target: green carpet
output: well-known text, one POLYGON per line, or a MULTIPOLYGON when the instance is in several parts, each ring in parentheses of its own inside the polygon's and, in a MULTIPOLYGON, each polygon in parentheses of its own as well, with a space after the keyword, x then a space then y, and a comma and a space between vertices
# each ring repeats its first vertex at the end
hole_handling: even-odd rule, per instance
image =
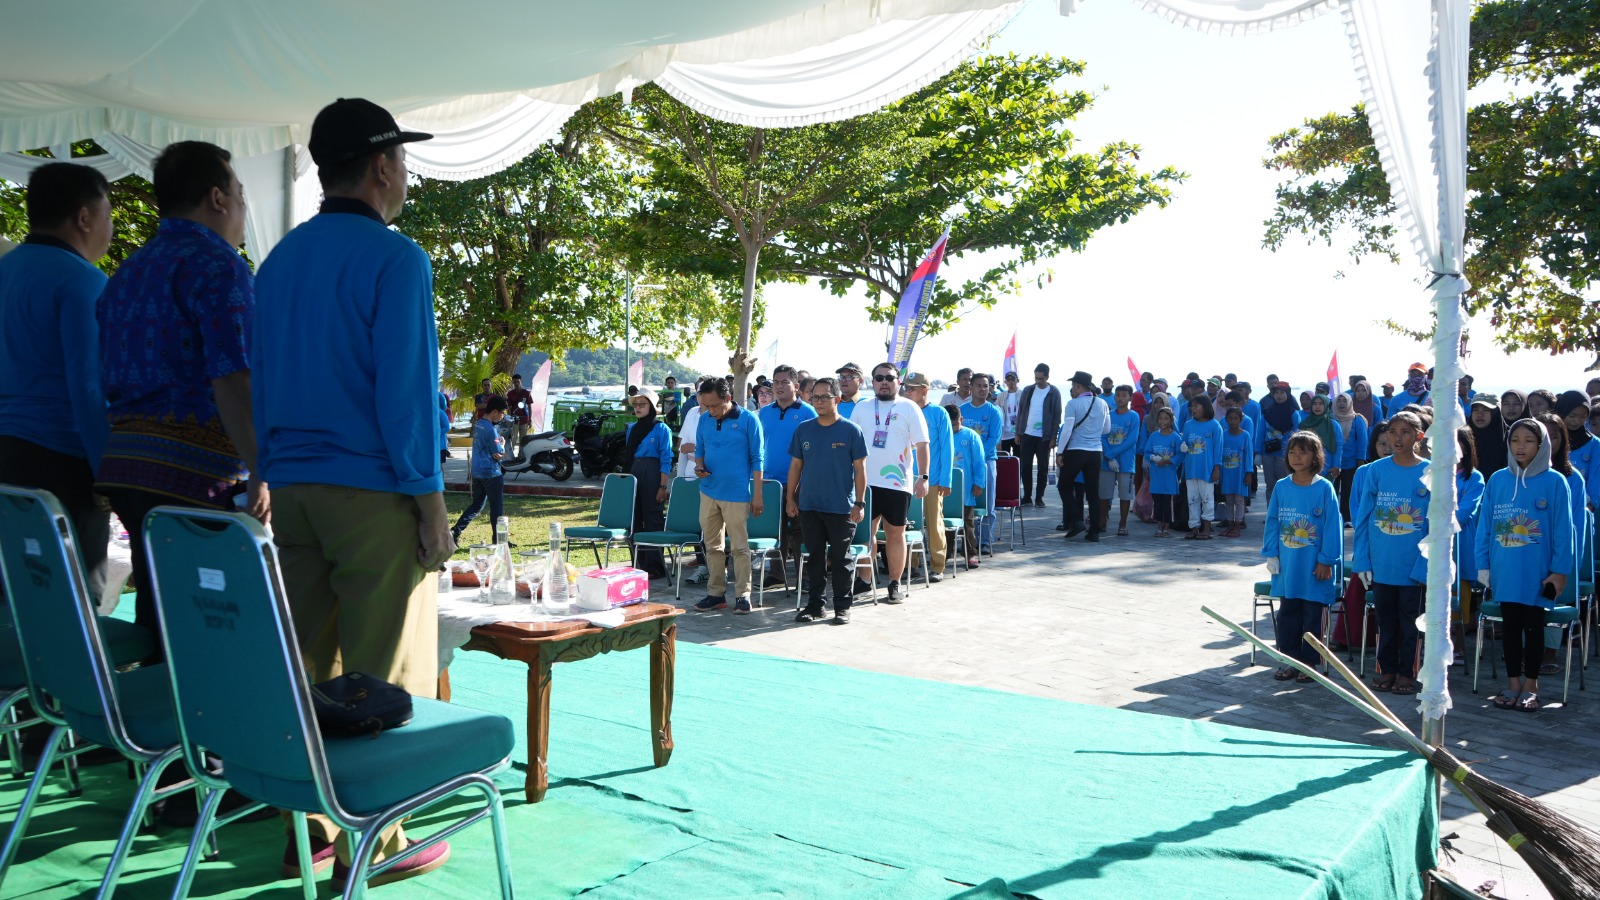
MULTIPOLYGON (((1421 896, 1417 872, 1433 866, 1437 834, 1428 772, 1420 760, 1392 751, 899 677, 689 644, 679 644, 673 762, 659 771, 650 765, 646 653, 615 654, 556 668, 548 799, 532 807, 522 801, 525 667, 473 653, 458 654, 451 671, 455 702, 505 713, 518 725, 517 767, 503 773, 518 895, 625 897, 1042 897, 1369 898, 1421 896)), ((74 898, 89 892, 110 848, 130 784, 111 766, 92 770, 85 802, 51 791, 0 895, 74 898)), ((223 832, 223 860, 202 866, 193 897, 298 896, 296 882, 276 879, 282 826, 270 821, 223 832)), ((451 864, 426 878, 382 888, 384 897, 494 897, 493 855, 486 827, 456 837, 451 864)), ((165 830, 139 840, 118 897, 158 897, 168 893, 186 834, 165 830)), ((21 781, 0 783, 0 817, 17 804, 21 781)))

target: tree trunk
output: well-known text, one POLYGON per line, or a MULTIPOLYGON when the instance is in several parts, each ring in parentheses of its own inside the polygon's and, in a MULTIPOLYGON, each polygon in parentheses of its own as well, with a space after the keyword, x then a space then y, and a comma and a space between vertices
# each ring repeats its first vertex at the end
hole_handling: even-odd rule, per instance
MULTIPOLYGON (((492 360, 494 372, 498 374, 502 373, 508 376, 516 373, 516 367, 524 352, 527 342, 527 335, 511 333, 505 336, 499 348, 494 355, 492 360)), ((524 373, 525 385, 532 377, 530 373, 524 373)))
POLYGON ((738 344, 734 354, 729 360, 731 371, 735 378, 733 401, 743 405, 747 390, 747 377, 754 367, 750 354, 752 324, 759 256, 762 244, 752 241, 746 244, 746 259, 738 344))

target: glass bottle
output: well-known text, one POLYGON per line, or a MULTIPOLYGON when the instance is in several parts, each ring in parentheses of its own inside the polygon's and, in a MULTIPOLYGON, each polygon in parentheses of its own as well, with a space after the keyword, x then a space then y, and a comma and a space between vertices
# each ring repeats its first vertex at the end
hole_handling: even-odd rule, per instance
POLYGON ((496 531, 496 540, 491 551, 488 592, 488 603, 495 605, 509 605, 517 602, 515 576, 509 543, 509 537, 506 517, 501 517, 497 520, 496 531))
POLYGON ((568 581, 566 561, 563 552, 563 530, 560 522, 552 522, 550 526, 550 549, 546 557, 543 604, 548 612, 553 615, 566 615, 570 613, 571 603, 571 586, 568 581))

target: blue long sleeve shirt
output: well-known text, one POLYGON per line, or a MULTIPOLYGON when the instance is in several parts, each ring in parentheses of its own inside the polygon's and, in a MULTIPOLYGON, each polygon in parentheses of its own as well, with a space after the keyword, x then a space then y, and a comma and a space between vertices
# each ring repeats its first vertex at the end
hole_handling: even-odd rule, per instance
POLYGON ((1146 461, 1151 493, 1173 495, 1178 493, 1181 469, 1185 458, 1179 450, 1183 437, 1175 431, 1169 434, 1164 434, 1158 431, 1149 435, 1145 443, 1146 461))
POLYGON ((1462 548, 1460 555, 1459 577, 1469 579, 1477 577, 1474 562, 1476 539, 1476 529, 1482 501, 1486 486, 1486 481, 1482 473, 1474 469, 1465 477, 1458 473, 1456 478, 1457 496, 1456 518, 1459 529, 1456 538, 1458 547, 1462 548))
POLYGON ((1372 572, 1375 581, 1382 584, 1405 586, 1414 583, 1412 574, 1421 541, 1427 534, 1427 512, 1430 494, 1426 481, 1429 461, 1421 458, 1411 467, 1400 467, 1390 456, 1361 467, 1358 473, 1365 476, 1356 480, 1351 498, 1354 527, 1353 571, 1372 572))
POLYGON ((495 454, 503 455, 505 451, 505 443, 494 423, 486 417, 480 419, 473 425, 473 444, 471 456, 471 474, 474 479, 486 479, 500 477, 503 473, 495 454))
POLYGON ((1126 413, 1119 414, 1114 411, 1110 413, 1109 429, 1102 436, 1102 471, 1109 471, 1111 460, 1118 460, 1119 472, 1134 472, 1141 421, 1139 414, 1131 410, 1126 413))
POLYGON ((1241 427, 1240 434, 1225 433, 1222 440, 1221 472, 1221 489, 1224 494, 1244 494, 1249 490, 1245 479, 1254 467, 1253 435, 1241 427))
MULTIPOLYGON (((1345 442, 1342 429, 1335 420, 1333 424, 1334 443, 1332 447, 1324 446, 1324 466, 1321 474, 1326 477, 1332 469, 1340 467, 1343 456, 1345 442)), ((1300 430, 1304 419, 1308 414, 1303 411, 1295 413, 1294 422, 1296 430, 1300 430)), ((1284 441, 1286 453, 1287 447, 1287 438, 1284 441)))
POLYGON ((20 438, 60 454, 87 459, 93 470, 98 470, 109 429, 99 367, 99 341, 95 307, 108 278, 69 245, 54 238, 32 235, 0 260, 0 435, 20 438))
POLYGON ((1317 564, 1335 567, 1344 560, 1343 525, 1336 491, 1328 480, 1319 476, 1308 486, 1299 485, 1289 476, 1278 481, 1272 491, 1264 524, 1262 557, 1279 559, 1280 573, 1272 577, 1273 596, 1331 604, 1335 598, 1338 586, 1333 578, 1317 579, 1313 572, 1317 564))
POLYGON ((700 482, 702 495, 725 502, 749 502, 752 498, 751 480, 753 473, 764 470, 764 437, 758 416, 734 404, 721 420, 707 413, 699 417, 694 441, 696 458, 708 473, 700 482))
POLYGON ((1600 439, 1591 437, 1584 445, 1572 450, 1568 456, 1574 468, 1583 475, 1586 488, 1586 502, 1591 508, 1600 509, 1600 439))
POLYGON ((987 489, 987 464, 981 439, 973 429, 964 426, 952 436, 952 465, 963 473, 963 506, 976 507, 986 505, 986 499, 980 502, 973 489, 987 489))
POLYGON ((1476 570, 1490 569, 1491 589, 1496 600, 1551 609, 1556 603, 1539 595, 1543 580, 1552 573, 1572 576, 1575 567, 1571 496, 1567 479, 1549 469, 1520 482, 1510 468, 1495 472, 1488 480, 1475 539, 1476 570))
MULTIPOLYGON (((635 460, 646 458, 656 458, 660 459, 659 470, 663 475, 670 471, 675 456, 672 445, 672 434, 666 424, 658 420, 643 438, 634 454, 635 460)), ((633 430, 639 425, 636 421, 628 424, 625 430, 625 437, 630 438, 633 430)))
POLYGON ((1356 414, 1348 439, 1340 431, 1341 447, 1338 459, 1338 467, 1342 469, 1353 469, 1365 462, 1368 453, 1369 437, 1369 428, 1364 417, 1356 414))
POLYGON ((960 405, 964 427, 971 428, 982 440, 987 460, 996 460, 1003 427, 1003 414, 998 406, 991 402, 985 402, 980 408, 969 401, 960 405))
POLYGON ((921 407, 929 436, 928 452, 929 464, 929 487, 941 487, 948 488, 952 486, 953 448, 953 437, 949 413, 941 406, 931 403, 921 407))
POLYGON ((1244 401, 1241 407, 1242 412, 1250 426, 1249 430, 1254 434, 1261 432, 1263 417, 1260 403, 1252 398, 1244 401))
POLYGON ((439 422, 439 448, 441 452, 449 449, 449 432, 452 419, 450 413, 448 397, 442 392, 438 392, 439 422))
POLYGON ((1220 424, 1213 419, 1204 421, 1192 419, 1185 423, 1182 430, 1183 440, 1188 448, 1183 460, 1183 476, 1185 480, 1197 479, 1207 481, 1212 479, 1214 469, 1221 465, 1223 431, 1220 424))
POLYGON ((251 355, 254 418, 263 478, 271 484, 329 484, 412 496, 443 491, 437 420, 438 348, 431 267, 427 254, 411 239, 386 227, 370 208, 356 201, 330 198, 320 213, 290 232, 261 266, 256 279, 256 330, 251 355))
POLYGON ((762 478, 783 484, 787 481, 790 457, 788 452, 794 432, 802 422, 818 418, 814 407, 803 401, 797 401, 786 408, 780 408, 777 403, 771 403, 757 411, 765 443, 764 452, 765 466, 762 478))

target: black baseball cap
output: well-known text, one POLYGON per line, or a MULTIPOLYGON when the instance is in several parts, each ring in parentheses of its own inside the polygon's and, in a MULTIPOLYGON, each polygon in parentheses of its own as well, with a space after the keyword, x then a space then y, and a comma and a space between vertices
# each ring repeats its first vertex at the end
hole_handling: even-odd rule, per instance
POLYGON ((308 148, 313 160, 319 167, 337 164, 399 144, 433 139, 432 134, 402 130, 390 113, 371 101, 358 98, 339 98, 318 113, 313 123, 308 148))

